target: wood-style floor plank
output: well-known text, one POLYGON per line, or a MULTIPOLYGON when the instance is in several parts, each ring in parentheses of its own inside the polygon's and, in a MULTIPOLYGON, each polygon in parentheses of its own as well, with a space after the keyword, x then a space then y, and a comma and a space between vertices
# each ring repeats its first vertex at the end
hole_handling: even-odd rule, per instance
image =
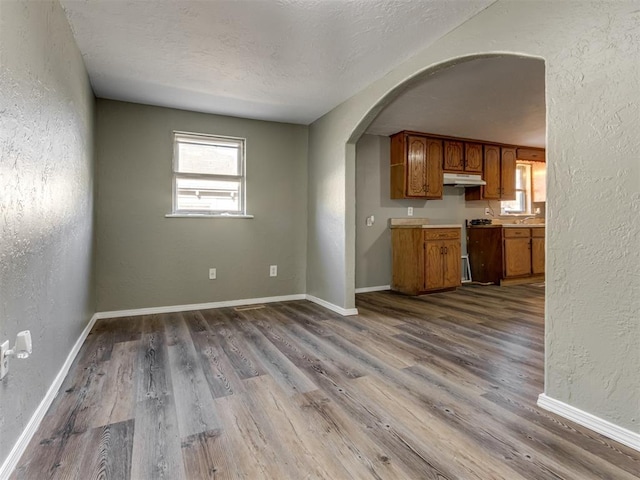
POLYGON ((344 317, 306 301, 283 302, 248 308, 228 308, 99 320, 85 342, 59 392, 13 474, 11 479, 215 479, 278 480, 319 479, 558 480, 640 480, 640 453, 536 407, 537 396, 543 391, 544 289, 533 285, 470 287, 415 298, 384 291, 357 295, 358 316, 344 317))
POLYGON ((196 352, 192 338, 182 316, 183 315, 175 314, 166 319, 166 338, 168 345, 169 368, 171 372, 171 383, 178 421, 178 427, 181 439, 205 432, 220 429, 220 423, 213 408, 213 399, 209 385, 202 370, 202 366, 196 352))

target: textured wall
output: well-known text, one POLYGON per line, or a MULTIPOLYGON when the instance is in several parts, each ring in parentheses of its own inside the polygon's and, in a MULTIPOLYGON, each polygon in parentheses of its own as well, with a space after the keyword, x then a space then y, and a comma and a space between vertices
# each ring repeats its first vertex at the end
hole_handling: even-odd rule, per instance
POLYGON ((310 129, 310 181, 323 187, 309 192, 310 225, 321 221, 323 231, 343 232, 344 242, 319 235, 309 243, 309 264, 323 258, 338 258, 333 269, 309 271, 308 282, 320 297, 350 305, 353 300, 348 280, 355 270, 355 223, 349 222, 356 183, 343 173, 356 159, 344 142, 356 140, 370 120, 393 98, 393 94, 407 79, 469 56, 505 52, 544 57, 546 65, 548 184, 547 219, 546 394, 635 432, 640 432, 640 295, 640 264, 638 242, 640 235, 640 84, 640 0, 611 2, 544 1, 528 2, 498 1, 429 48, 380 79, 314 123, 310 129), (321 216, 317 212, 327 201, 344 211, 321 216), (340 292, 334 292, 341 279, 346 279, 340 292))
MULTIPOLYGON (((428 218, 431 224, 456 224, 463 225, 462 252, 466 254, 466 238, 464 227, 464 219, 485 218, 484 212, 487 202, 466 202, 463 188, 445 187, 442 200, 390 200, 390 141, 389 137, 370 135, 363 135, 356 145, 356 231, 355 284, 356 288, 390 285, 391 281, 391 235, 387 220, 391 218, 407 217, 407 207, 414 207, 414 217, 428 218), (375 215, 375 224, 370 227, 366 227, 366 218, 371 215, 375 215)), ((495 212, 499 213, 500 202, 491 202, 495 212)))
POLYGON ((341 140, 331 143, 325 141, 322 127, 317 125, 309 132, 309 145, 308 218, 307 222, 308 236, 308 250, 311 254, 307 256, 307 293, 328 301, 333 304, 346 308, 353 308, 355 304, 353 298, 353 283, 351 287, 351 300, 349 300, 345 250, 349 245, 345 238, 346 193, 345 189, 346 163, 334 161, 338 158, 344 158, 346 136, 341 140))
POLYGON ((164 306, 305 293, 306 243, 307 127, 218 116, 100 99, 97 103, 96 129, 97 177, 97 298, 99 311, 164 306), (171 175, 173 130, 243 137, 247 138, 247 211, 254 219, 165 218, 172 205, 171 175), (269 277, 269 264, 278 264, 278 277, 269 277), (208 280, 209 267, 217 267, 217 280, 208 280))
POLYGON ((0 463, 4 460, 50 386, 72 347, 94 311, 92 263, 93 247, 93 178, 92 124, 94 100, 81 58, 61 7, 56 1, 18 2, 3 0, 0 4, 0 160, 0 340, 10 339, 12 345, 18 330, 31 329, 34 353, 26 360, 10 359, 10 374, 0 384, 0 463))

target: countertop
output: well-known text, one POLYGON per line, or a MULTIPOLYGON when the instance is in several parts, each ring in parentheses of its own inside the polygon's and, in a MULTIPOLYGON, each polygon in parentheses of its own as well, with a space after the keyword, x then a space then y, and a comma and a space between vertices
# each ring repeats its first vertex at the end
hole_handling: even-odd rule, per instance
POLYGON ((546 224, 492 224, 490 225, 468 225, 467 229, 468 228, 542 228, 546 227, 546 224))
POLYGON ((462 228, 462 225, 458 224, 445 224, 441 225, 421 224, 416 224, 414 225, 391 225, 391 229, 402 228, 416 228, 427 229, 458 228, 462 228))

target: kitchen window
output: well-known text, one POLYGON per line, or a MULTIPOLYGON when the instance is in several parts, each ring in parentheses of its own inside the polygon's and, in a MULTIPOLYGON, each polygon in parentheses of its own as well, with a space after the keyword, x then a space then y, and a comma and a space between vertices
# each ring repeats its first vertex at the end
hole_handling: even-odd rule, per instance
POLYGON ((174 132, 173 175, 173 216, 209 216, 246 217, 245 139, 183 132, 174 132))
POLYGON ((531 214, 531 165, 523 163, 517 163, 516 168, 516 199, 512 201, 501 201, 501 214, 531 214))

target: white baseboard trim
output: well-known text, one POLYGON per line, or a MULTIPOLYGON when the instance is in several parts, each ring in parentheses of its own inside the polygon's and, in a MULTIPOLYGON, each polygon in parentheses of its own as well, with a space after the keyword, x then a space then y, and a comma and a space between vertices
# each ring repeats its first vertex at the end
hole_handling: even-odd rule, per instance
POLYGON ((98 314, 94 314, 80 335, 67 357, 65 361, 50 387, 21 434, 16 443, 0 468, 0 479, 5 479, 9 477, 15 468, 40 424, 49 407, 55 398, 71 366, 93 326, 98 318, 98 314))
POLYGON ((293 294, 291 295, 279 296, 256 298, 194 304, 142 308, 126 310, 99 312, 96 314, 99 319, 108 318, 117 318, 131 316, 181 312, 188 311, 210 309, 250 305, 256 304, 298 300, 304 300, 308 297, 304 294, 293 294))
POLYGON ((539 395, 537 405, 542 408, 590 429, 635 450, 640 451, 640 433, 636 433, 605 420, 560 401, 552 398, 543 393, 539 395))
POLYGON ((229 307, 297 300, 308 300, 344 316, 357 315, 357 308, 348 309, 342 308, 314 296, 303 294, 293 294, 291 295, 257 298, 195 304, 144 308, 127 310, 99 312, 94 314, 70 351, 64 363, 47 392, 18 439, 16 443, 0 468, 0 479, 4 479, 10 476, 27 447, 51 404, 55 398, 71 366, 93 326, 98 319, 112 318, 163 313, 172 313, 185 311, 229 307))
POLYGON ((127 317, 129 316, 146 315, 168 313, 175 313, 187 311, 251 305, 265 303, 299 300, 307 300, 322 306, 344 316, 357 315, 358 313, 357 309, 347 309, 337 306, 319 298, 305 294, 291 294, 293 295, 278 296, 235 300, 194 304, 178 305, 113 311, 99 312, 95 314, 98 319, 127 317))
POLYGON ((323 307, 333 311, 343 316, 347 316, 358 315, 358 310, 355 308, 346 309, 333 304, 326 301, 317 297, 307 294, 306 299, 323 307))
POLYGON ((365 293, 381 291, 389 290, 391 289, 390 285, 380 285, 382 286, 364 287, 360 288, 356 288, 355 291, 356 294, 361 293, 365 293))

